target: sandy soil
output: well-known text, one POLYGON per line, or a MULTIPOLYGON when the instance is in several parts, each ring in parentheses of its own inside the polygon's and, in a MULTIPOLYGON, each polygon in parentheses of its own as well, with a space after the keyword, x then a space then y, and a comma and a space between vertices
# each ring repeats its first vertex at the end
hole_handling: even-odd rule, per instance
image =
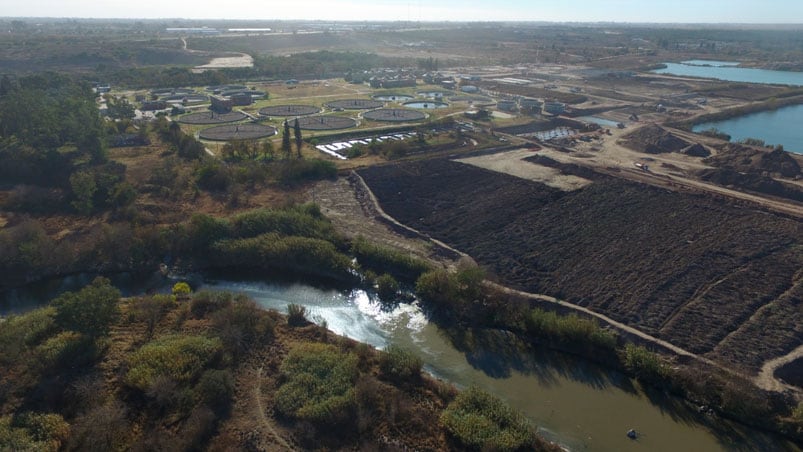
POLYGON ((197 66, 192 70, 195 72, 212 69, 232 68, 253 67, 254 60, 252 56, 241 52, 238 56, 232 56, 213 58, 208 64, 197 66))
POLYGON ((459 162, 487 169, 538 182, 563 191, 573 191, 591 184, 590 180, 571 175, 564 175, 557 169, 536 164, 523 160, 534 155, 534 151, 525 148, 501 153, 455 160, 459 162))

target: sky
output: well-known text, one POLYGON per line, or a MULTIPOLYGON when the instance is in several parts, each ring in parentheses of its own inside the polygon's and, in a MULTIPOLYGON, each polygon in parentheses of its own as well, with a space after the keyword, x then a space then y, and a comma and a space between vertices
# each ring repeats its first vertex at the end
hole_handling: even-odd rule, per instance
POLYGON ((803 0, 517 0, 213 0, 0 0, 0 17, 145 18, 300 20, 476 21, 526 21, 691 23, 803 23, 803 0))

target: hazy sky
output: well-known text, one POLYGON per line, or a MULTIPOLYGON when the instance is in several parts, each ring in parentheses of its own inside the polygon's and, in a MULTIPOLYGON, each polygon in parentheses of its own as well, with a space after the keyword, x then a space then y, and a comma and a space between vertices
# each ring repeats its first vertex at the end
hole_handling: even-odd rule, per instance
POLYGON ((0 0, 0 16, 23 17, 165 18, 265 19, 376 20, 425 20, 480 21, 486 20, 579 21, 720 23, 725 22, 750 23, 803 23, 803 0, 548 0, 272 0, 4 0, 0 0))

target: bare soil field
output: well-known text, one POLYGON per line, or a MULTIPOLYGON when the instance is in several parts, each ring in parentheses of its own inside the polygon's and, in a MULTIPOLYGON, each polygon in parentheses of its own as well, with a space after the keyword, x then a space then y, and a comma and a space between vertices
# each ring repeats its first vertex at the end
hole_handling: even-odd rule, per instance
POLYGON ((764 362, 789 353, 803 341, 803 320, 800 307, 803 289, 803 222, 706 194, 680 193, 594 173, 593 184, 567 193, 540 183, 445 160, 432 160, 359 170, 389 215, 470 255, 504 284, 529 292, 548 294, 588 308, 738 370, 757 374, 764 362))

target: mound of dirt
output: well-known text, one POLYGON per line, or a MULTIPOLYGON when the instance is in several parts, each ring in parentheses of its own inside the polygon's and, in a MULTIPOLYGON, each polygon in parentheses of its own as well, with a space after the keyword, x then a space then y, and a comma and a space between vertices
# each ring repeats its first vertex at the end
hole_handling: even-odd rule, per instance
POLYGON ((724 186, 732 186, 737 188, 803 202, 803 191, 791 184, 787 184, 757 172, 742 172, 729 168, 704 169, 698 173, 699 177, 703 180, 724 186))
POLYGON ((686 141, 657 125, 652 124, 638 129, 624 136, 619 143, 628 148, 641 152, 652 154, 679 152, 691 145, 686 141))
POLYGON ((696 157, 709 157, 712 153, 706 148, 699 143, 695 143, 687 147, 680 151, 683 154, 696 157))
POLYGON ((726 145, 718 154, 705 160, 705 163, 718 167, 729 168, 745 173, 755 173, 762 174, 766 172, 772 175, 790 178, 795 178, 803 175, 800 164, 791 154, 779 149, 771 151, 767 151, 743 145, 730 143, 726 145))

